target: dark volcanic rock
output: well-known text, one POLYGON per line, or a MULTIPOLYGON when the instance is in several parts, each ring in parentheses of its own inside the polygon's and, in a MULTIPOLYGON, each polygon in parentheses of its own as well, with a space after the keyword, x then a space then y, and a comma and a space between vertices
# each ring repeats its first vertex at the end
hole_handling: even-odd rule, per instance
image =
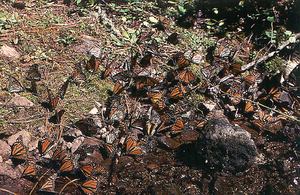
POLYGON ((248 166, 254 163, 258 155, 258 152, 253 140, 251 139, 251 135, 245 130, 238 126, 234 126, 222 119, 213 118, 206 123, 200 135, 197 143, 199 147, 199 150, 202 156, 206 158, 211 168, 215 169, 219 171, 230 171, 237 172, 241 171, 248 166))

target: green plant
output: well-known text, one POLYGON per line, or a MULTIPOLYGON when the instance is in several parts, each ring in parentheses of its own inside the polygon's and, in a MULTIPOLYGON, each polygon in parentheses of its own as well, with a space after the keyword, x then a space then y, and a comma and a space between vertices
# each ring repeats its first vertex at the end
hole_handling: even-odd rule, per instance
POLYGON ((72 35, 69 35, 65 33, 61 34, 59 39, 58 42, 63 44, 65 46, 69 45, 76 42, 78 39, 72 35))
POLYGON ((13 13, 11 14, 5 11, 5 12, 0 13, 0 33, 2 30, 6 30, 11 28, 13 24, 19 22, 16 18, 18 17, 18 14, 17 13, 13 13))

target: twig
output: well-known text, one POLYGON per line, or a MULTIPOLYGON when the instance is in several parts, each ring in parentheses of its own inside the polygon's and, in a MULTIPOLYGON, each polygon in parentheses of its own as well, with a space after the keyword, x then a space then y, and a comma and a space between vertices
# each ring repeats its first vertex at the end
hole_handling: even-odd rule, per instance
POLYGON ((28 194, 31 195, 38 184, 41 180, 50 170, 49 168, 38 180, 33 187, 30 193, 28 194))
POLYGON ((9 123, 29 123, 34 121, 41 120, 45 119, 45 117, 41 118, 25 121, 6 121, 9 123))
POLYGON ((265 105, 258 102, 253 101, 249 99, 246 99, 241 97, 237 97, 225 92, 220 90, 221 92, 229 96, 243 100, 248 101, 252 103, 266 108, 270 110, 278 113, 289 118, 298 122, 300 122, 300 120, 288 115, 283 113, 279 111, 269 107, 265 105))
POLYGON ((66 186, 74 182, 80 180, 78 178, 73 180, 72 180, 63 186, 59 193, 59 194, 63 194, 62 193, 66 186))
POLYGON ((10 190, 5 189, 1 188, 0 187, 0 191, 4 191, 10 193, 14 195, 19 195, 15 193, 10 191, 10 190))
MULTIPOLYGON (((269 54, 264 56, 257 60, 256 61, 256 57, 254 61, 253 61, 241 67, 242 72, 243 72, 260 63, 263 61, 265 61, 270 58, 277 54, 283 49, 291 43, 289 40, 280 45, 275 51, 274 51, 270 53, 269 54)), ((228 75, 222 78, 219 83, 223 82, 229 79, 234 77, 234 75, 232 74, 228 74, 228 75)), ((294 36, 294 37, 296 40, 300 38, 300 33, 299 33, 294 36)), ((262 51, 260 49, 260 51, 258 53, 262 51)))
MULTIPOLYGON (((274 51, 270 53, 269 54, 262 57, 256 61, 251 61, 253 62, 249 63, 248 64, 241 67, 241 70, 244 71, 249 69, 253 66, 260 63, 260 62, 265 61, 270 58, 274 56, 276 54, 277 54, 283 49, 291 43, 288 39, 286 42, 285 42, 281 45, 274 51)), ((294 37, 296 40, 300 38, 300 33, 299 33, 294 36, 294 37)))

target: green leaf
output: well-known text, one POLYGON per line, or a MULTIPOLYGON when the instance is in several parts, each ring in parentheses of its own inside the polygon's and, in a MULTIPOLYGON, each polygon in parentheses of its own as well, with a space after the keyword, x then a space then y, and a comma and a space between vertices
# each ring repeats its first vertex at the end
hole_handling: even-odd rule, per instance
POLYGON ((290 37, 289 40, 291 43, 295 43, 296 41, 295 37, 290 37))
POLYGON ((135 34, 137 32, 133 29, 128 29, 128 33, 131 34, 135 34))
POLYGON ((213 8, 213 12, 216 14, 218 14, 218 8, 213 8))
POLYGON ((284 34, 288 35, 286 36, 291 36, 292 34, 292 32, 287 30, 287 31, 284 32, 284 34))
POLYGON ((269 17, 271 16, 267 17, 267 20, 270 22, 274 22, 275 20, 275 18, 273 17, 269 17))
POLYGON ((184 14, 186 11, 186 10, 183 6, 179 5, 178 6, 178 10, 182 13, 184 14))
POLYGON ((149 18, 150 22, 155 23, 155 24, 159 22, 158 21, 155 17, 151 16, 149 18))

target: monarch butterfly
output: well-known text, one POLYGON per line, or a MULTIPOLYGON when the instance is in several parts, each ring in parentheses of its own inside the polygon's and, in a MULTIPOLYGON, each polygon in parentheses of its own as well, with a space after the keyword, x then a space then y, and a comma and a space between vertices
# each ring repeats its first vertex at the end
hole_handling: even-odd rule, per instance
POLYGON ((153 53, 159 53, 159 49, 158 42, 157 43, 156 39, 153 39, 150 46, 149 46, 151 51, 153 51, 153 53))
POLYGON ((46 181, 41 187, 39 190, 39 191, 49 193, 56 193, 55 190, 55 181, 57 177, 57 173, 55 173, 50 177, 46 180, 46 181))
POLYGON ((186 94, 186 92, 182 84, 180 84, 180 85, 174 88, 171 92, 169 97, 171 98, 169 99, 182 99, 184 95, 185 92, 186 94))
POLYGON ((184 128, 184 124, 182 120, 183 119, 178 118, 176 122, 172 127, 171 129, 171 133, 175 134, 179 133, 183 131, 185 127, 184 128))
POLYGON ((24 9, 25 8, 25 4, 24 0, 15 0, 13 6, 14 7, 20 9, 24 9))
POLYGON ((88 180, 85 181, 80 187, 83 192, 88 195, 96 194, 98 190, 99 184, 98 179, 94 177, 95 178, 92 178, 88 180))
POLYGON ((185 68, 190 65, 190 61, 187 59, 183 57, 185 56, 181 56, 181 58, 180 56, 177 62, 178 66, 178 67, 182 69, 185 68))
POLYGON ((140 60, 140 64, 138 64, 142 67, 147 67, 151 65, 151 63, 152 53, 148 52, 147 52, 145 56, 140 60))
POLYGON ((73 172, 76 168, 77 170, 78 165, 78 161, 80 157, 80 155, 78 154, 74 154, 76 155, 70 156, 72 157, 68 159, 64 162, 63 163, 59 170, 57 171, 60 172, 73 172))
POLYGON ((63 164, 68 158, 69 160, 69 152, 68 154, 67 150, 62 149, 62 144, 60 144, 53 153, 51 159, 52 160, 58 160, 62 162, 63 164))
POLYGON ((263 94, 262 97, 259 97, 259 101, 262 100, 264 101, 269 100, 278 102, 280 98, 280 94, 279 89, 278 87, 275 87, 271 88, 271 89, 268 94, 263 94))
POLYGON ((100 58, 101 54, 101 45, 100 44, 96 44, 90 48, 87 53, 92 56, 95 56, 96 58, 100 58))
POLYGON ((186 83, 188 83, 188 84, 193 82, 197 79, 196 78, 192 72, 188 70, 185 70, 183 71, 178 75, 179 81, 186 83))
POLYGON ((84 165, 80 167, 80 171, 83 173, 86 178, 88 178, 93 175, 95 165, 93 164, 86 164, 88 165, 84 165))
POLYGON ((51 117, 49 120, 51 122, 55 124, 59 124, 61 121, 61 119, 62 117, 65 112, 65 110, 63 109, 58 112, 55 110, 55 114, 52 116, 51 117))
POLYGON ((278 87, 274 87, 270 90, 269 94, 270 98, 275 101, 278 102, 280 98, 280 94, 279 89, 278 87))
POLYGON ((139 54, 137 51, 134 56, 133 54, 130 59, 130 67, 132 71, 136 65, 137 59, 139 55, 139 54))
POLYGON ((100 64, 100 61, 95 59, 97 58, 93 55, 92 55, 89 61, 87 61, 86 65, 86 69, 89 70, 93 70, 95 73, 98 69, 100 64))
POLYGON ((23 143, 22 139, 22 135, 20 135, 14 143, 11 148, 12 148, 10 158, 20 160, 24 160, 28 157, 27 150, 27 149, 23 143))
POLYGON ((159 19, 158 23, 154 25, 154 27, 161 31, 165 31, 166 28, 170 25, 171 21, 171 19, 165 18, 162 20, 159 19))
POLYGON ((242 72, 241 67, 241 65, 239 64, 233 64, 231 65, 230 65, 229 69, 232 74, 237 75, 242 72))
POLYGON ((254 126, 260 129, 264 129, 262 128, 264 127, 266 123, 264 121, 260 120, 253 120, 251 121, 254 126))
POLYGON ((33 177, 37 175, 37 173, 36 164, 34 162, 30 162, 28 166, 27 166, 23 172, 21 177, 33 177))
POLYGON ((126 144, 126 153, 129 155, 140 155, 144 154, 144 152, 140 146, 140 143, 136 143, 138 142, 131 137, 128 137, 126 144))
POLYGON ((161 99, 162 99, 163 95, 163 93, 161 92, 156 93, 150 92, 149 93, 149 97, 152 103, 153 104, 154 104, 161 99))
POLYGON ((104 173, 105 170, 103 166, 99 164, 96 163, 96 166, 94 168, 94 175, 97 175, 101 173, 104 173))
POLYGON ((121 108, 120 107, 116 107, 112 109, 110 113, 109 117, 111 121, 121 121, 125 118, 125 114, 121 108))
POLYGON ((203 47, 199 47, 198 49, 193 55, 191 59, 191 61, 195 64, 201 64, 201 62, 203 58, 203 47))
POLYGON ((264 122, 273 122, 275 118, 271 116, 271 115, 266 113, 261 109, 259 107, 258 115, 260 120, 264 122))
POLYGON ((115 145, 113 144, 105 143, 104 145, 105 149, 108 154, 109 157, 113 157, 115 154, 117 150, 115 149, 117 149, 115 145))
POLYGON ((152 31, 148 32, 150 31, 146 32, 142 32, 139 36, 137 41, 135 42, 138 44, 142 43, 144 41, 148 41, 152 38, 150 37, 156 32, 152 31))
POLYGON ((73 81, 74 82, 80 84, 85 83, 86 81, 86 76, 83 72, 81 68, 81 66, 79 62, 78 64, 76 64, 75 70, 72 76, 71 77, 73 81))
POLYGON ((231 51, 229 48, 224 46, 225 45, 220 45, 219 49, 218 50, 218 56, 222 58, 227 57, 230 55, 231 51))
POLYGON ((59 97, 59 95, 58 95, 54 98, 52 98, 52 93, 51 95, 50 89, 47 88, 49 103, 48 104, 49 106, 49 110, 52 111, 55 109, 58 103, 59 97))
POLYGON ((255 112, 254 111, 254 106, 252 102, 248 101, 245 106, 244 112, 249 113, 255 112))
POLYGON ((54 141, 49 138, 49 137, 45 135, 43 139, 38 142, 38 149, 41 156, 43 156, 49 152, 54 146, 54 141))
POLYGON ((105 78, 106 78, 110 73, 111 77, 113 77, 122 72, 120 69, 114 68, 109 68, 108 70, 107 68, 103 74, 104 79, 105 78))
POLYGON ((212 66, 207 66, 203 68, 202 67, 201 72, 206 79, 210 78, 212 73, 212 66))
POLYGON ((37 95, 37 86, 36 81, 32 80, 31 81, 31 90, 34 95, 37 95))
POLYGON ((24 90, 24 89, 20 83, 15 77, 11 76, 9 77, 9 81, 8 92, 10 93, 17 92, 15 93, 23 92, 24 90))
POLYGON ((125 84, 122 82, 120 81, 116 83, 114 87, 113 94, 113 95, 117 95, 121 93, 124 89, 125 88, 125 84))
POLYGON ((245 81, 247 86, 250 86, 254 84, 255 83, 255 79, 256 79, 255 75, 249 75, 245 77, 244 80, 245 81))
POLYGON ((96 163, 92 163, 94 164, 89 164, 81 166, 80 169, 82 173, 83 173, 86 178, 90 178, 92 175, 96 175, 100 173, 103 173, 104 171, 104 170, 103 166, 96 163))
POLYGON ((158 124, 156 122, 153 126, 150 122, 147 122, 146 125, 147 135, 155 135, 153 134, 157 131, 155 130, 158 124))
POLYGON ((64 99, 64 97, 66 93, 70 80, 70 78, 68 78, 65 82, 60 89, 59 94, 60 98, 63 99, 64 99))
POLYGON ((214 60, 214 56, 215 46, 211 46, 207 48, 207 53, 205 58, 207 63, 208 62, 211 66, 212 65, 214 60))
POLYGON ((41 79, 41 75, 39 71, 38 70, 38 64, 35 64, 30 67, 28 73, 27 71, 27 75, 26 79, 32 81, 32 80, 36 81, 40 81, 41 79))
POLYGON ((137 77, 135 78, 140 80, 140 82, 141 82, 148 85, 152 87, 159 83, 160 82, 156 79, 151 77, 137 77))
POLYGON ((203 119, 195 126, 199 129, 202 129, 203 128, 206 121, 207 120, 203 119))
POLYGON ((242 98, 242 95, 236 92, 237 93, 233 93, 230 98, 231 99, 231 103, 234 105, 236 105, 240 103, 242 98))
POLYGON ((179 42, 178 38, 178 34, 176 33, 171 33, 173 34, 169 35, 167 39, 166 38, 167 42, 168 42, 174 45, 178 44, 179 42))
POLYGON ((76 122, 75 125, 83 134, 89 136, 97 133, 97 127, 94 122, 92 118, 85 118, 87 119, 83 119, 76 122))
POLYGON ((207 90, 209 85, 208 86, 208 81, 205 80, 201 85, 198 90, 200 93, 206 93, 207 90))

